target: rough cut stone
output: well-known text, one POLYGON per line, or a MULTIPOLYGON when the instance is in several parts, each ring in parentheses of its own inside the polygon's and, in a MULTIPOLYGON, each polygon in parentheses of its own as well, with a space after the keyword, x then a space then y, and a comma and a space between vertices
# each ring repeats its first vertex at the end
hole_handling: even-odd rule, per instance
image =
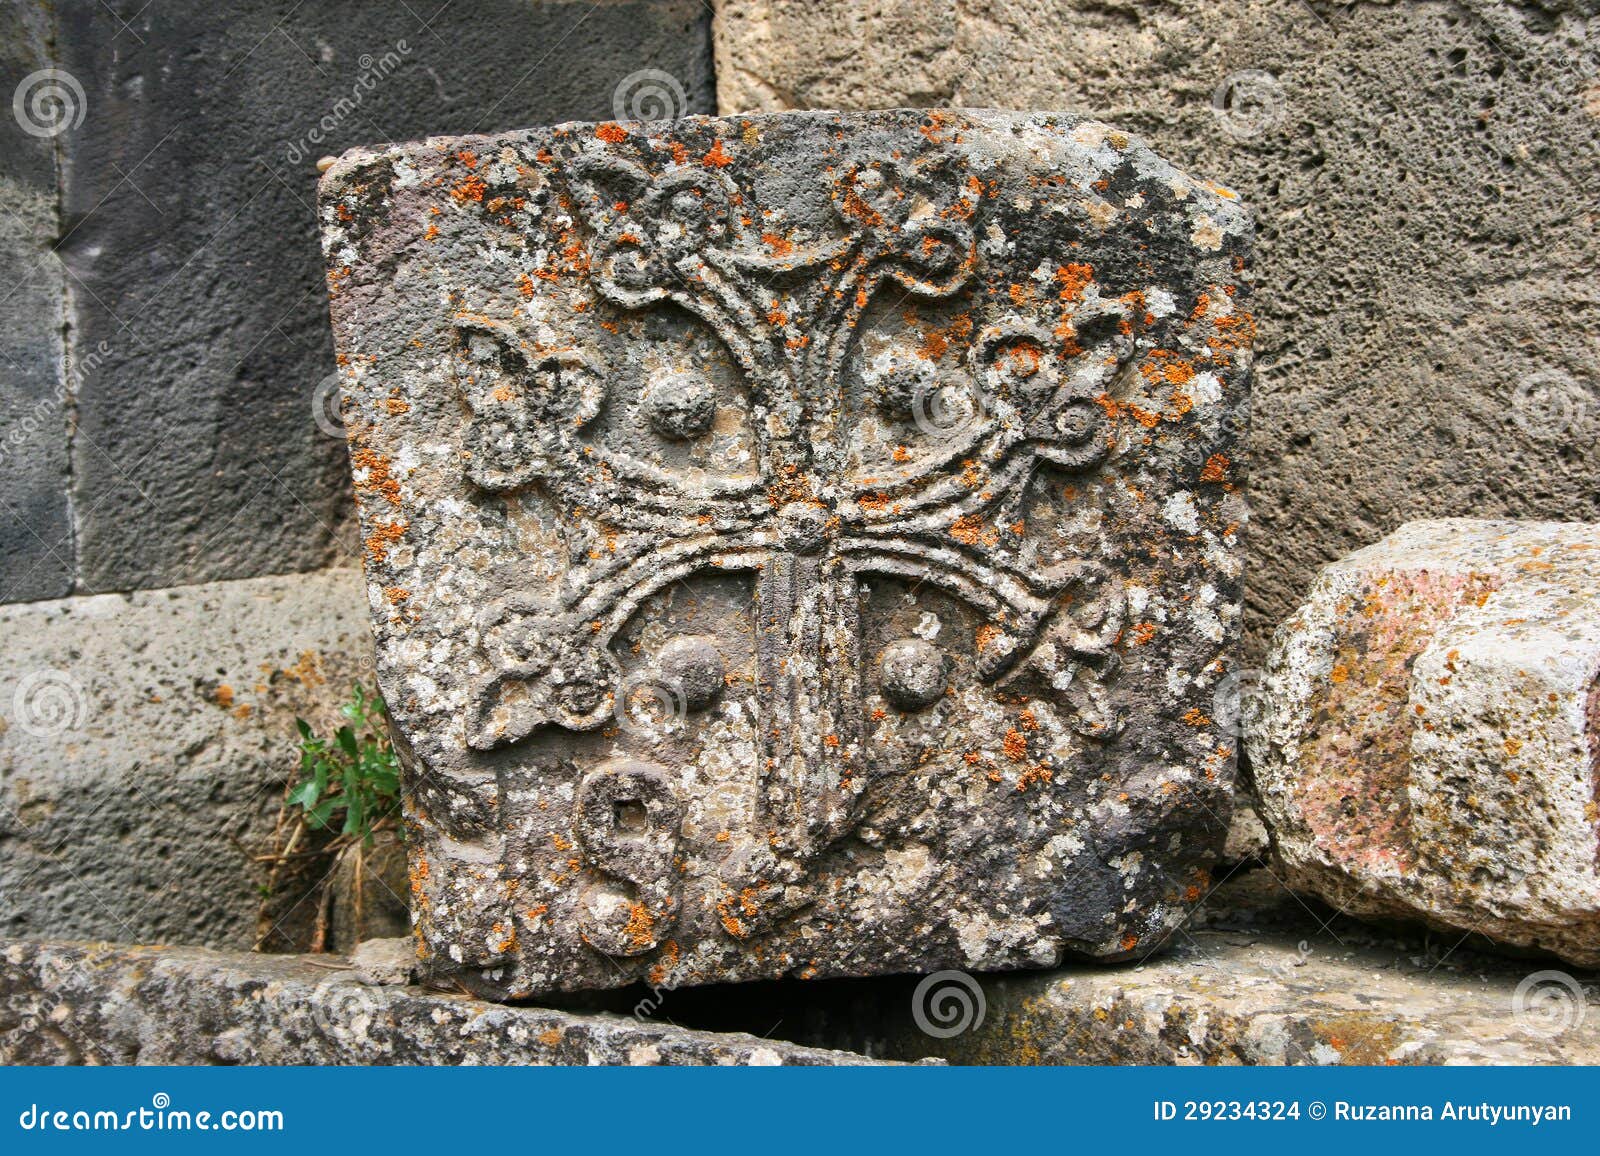
POLYGON ((0 1061, 9 1064, 176 1064, 649 1065, 847 1065, 871 1062, 853 1053, 810 1048, 739 1033, 707 1033, 620 1015, 578 1015, 536 1008, 511 1008, 412 987, 363 985, 334 957, 218 953, 202 949, 8 942, 0 947, 0 1061))
POLYGON ((1414 519, 1458 512, 1481 516, 1600 520, 1600 312, 1588 291, 1600 254, 1600 234, 1591 215, 1600 164, 1600 13, 1591 2, 1525 4, 1428 0, 1350 5, 1264 0, 1243 3, 1173 3, 1133 0, 717 0, 718 111, 725 115, 813 108, 855 109, 934 105, 1093 111, 1193 172, 1224 179, 1264 221, 1256 246, 1259 374, 1252 388, 1247 654, 1263 655, 1274 627, 1295 610, 1319 567, 1414 519))
POLYGON ((382 681, 408 762, 415 907, 431 969, 495 997, 626 984, 1054 965, 1065 953, 1112 960, 1151 950, 1203 890, 1227 825, 1234 747, 1208 713, 1238 641, 1241 423, 1252 333, 1244 272, 1249 222, 1231 193, 1181 175, 1137 141, 1103 125, 1064 116, 902 111, 560 127, 348 153, 323 179, 323 230, 382 681))
POLYGON ((19 342, 4 349, 24 367, 19 376, 0 358, 0 437, 52 391, 71 393, 68 406, 39 407, 48 432, 29 441, 30 458, 0 461, 0 537, 10 571, 13 543, 32 577, 0 601, 180 585, 326 567, 351 556, 348 474, 339 440, 324 431, 318 388, 336 368, 324 313, 311 183, 319 157, 365 142, 609 115, 619 102, 659 97, 678 110, 713 111, 708 6, 697 0, 478 0, 472 4, 386 0, 336 5, 265 0, 81 0, 51 4, 25 0, 1 16, 0 201, 24 222, 0 212, 8 237, 0 245, 3 293, 24 284, 0 309, 27 308, 19 342), (36 11, 51 64, 71 76, 86 98, 81 124, 45 142, 26 136, 11 113, 13 10, 36 11), (43 159, 42 186, 16 201, 2 179, 35 153, 43 159), (8 247, 24 244, 29 262, 19 275, 8 247), (63 334, 69 382, 57 381, 63 334))
POLYGON ((982 977, 983 1020, 945 1038, 931 1037, 914 1024, 878 1031, 892 1055, 904 1048, 956 1064, 1359 1065, 1485 1065, 1592 1064, 1600 1061, 1600 1017, 1588 1004, 1594 982, 1464 955, 1443 960, 1420 949, 1339 941, 1325 935, 1196 931, 1184 935, 1170 954, 1136 968, 1076 969, 1037 976, 982 977))
MULTIPOLYGON (((119 937, 247 948, 255 942, 262 870, 248 856, 268 851, 285 782, 296 766, 294 717, 302 715, 327 734, 355 679, 372 685, 372 654, 359 573, 346 569, 117 595, 98 595, 0 607, 0 934, 19 938, 119 937)), ((312 903, 283 913, 284 938, 292 943, 315 917, 312 903)))
POLYGON ((49 251, 58 234, 55 177, 56 130, 67 127, 82 110, 82 100, 49 72, 50 19, 42 4, 5 4, 0 9, 0 145, 0 560, 0 602, 59 597, 69 592, 74 572, 68 453, 68 385, 63 379, 64 276, 49 251))
POLYGON ((1276 637, 1248 743, 1266 820, 1291 883, 1354 915, 1411 917, 1518 945, 1545 949, 1586 967, 1600 964, 1600 858, 1596 798, 1600 742, 1600 526, 1453 519, 1415 523, 1323 570, 1301 611, 1283 625, 1276 637))

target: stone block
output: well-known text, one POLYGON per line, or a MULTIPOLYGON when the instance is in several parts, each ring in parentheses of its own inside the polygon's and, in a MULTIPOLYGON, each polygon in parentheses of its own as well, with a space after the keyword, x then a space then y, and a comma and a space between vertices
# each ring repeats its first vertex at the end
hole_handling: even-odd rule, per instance
POLYGON ((905 1050, 957 1064, 1229 1065, 1321 1066, 1593 1064, 1600 1060, 1600 1016, 1591 1005, 1596 979, 1463 955, 1443 960, 1418 946, 1363 944, 1319 934, 1204 931, 1187 932, 1168 955, 1133 968, 1075 969, 1035 976, 943 978, 913 994, 910 1023, 880 1030, 891 1055, 905 1050))
POLYGON ((1302 598, 1319 567, 1414 519, 1449 514, 1600 521, 1600 311, 1587 287, 1600 255, 1592 193, 1600 184, 1600 20, 1591 6, 1443 2, 1327 5, 1288 0, 1186 5, 1124 0, 720 0, 715 24, 719 111, 726 115, 812 108, 847 109, 955 105, 1085 112, 1135 132, 1180 166, 1229 185, 1258 213, 1259 376, 1253 388, 1247 649, 1254 659, 1302 598))
MULTIPOLYGON (((353 557, 347 469, 338 432, 322 409, 334 363, 321 294, 313 192, 318 158, 354 144, 609 114, 644 90, 677 102, 676 111, 710 111, 708 11, 697 1, 591 3, 506 0, 426 7, 401 0, 332 5, 256 0, 220 5, 201 0, 67 0, 51 7, 56 62, 87 94, 87 113, 79 127, 59 137, 63 223, 58 249, 66 272, 72 357, 105 347, 99 366, 76 387, 71 470, 80 592, 159 587, 320 568, 353 557)), ((48 542, 58 537, 42 522, 31 528, 48 542)))
POLYGON ((416 1065, 850 1065, 872 1062, 852 1053, 804 1047, 741 1033, 709 1033, 615 1015, 581 1015, 530 1007, 506 1007, 414 987, 363 985, 337 956, 274 956, 180 948, 8 942, 0 946, 0 1061, 8 1064, 273 1065, 411 1064, 416 1065))
MULTIPOLYGON (((106 936, 248 948, 255 942, 262 871, 249 856, 268 852, 284 784, 296 766, 294 716, 302 715, 327 731, 355 679, 372 685, 371 640, 358 572, 336 571, 0 607, 0 928, 10 937, 62 938, 106 936)), ((286 924, 310 913, 288 911, 286 924)))
POLYGON ((58 234, 55 151, 61 134, 70 132, 85 103, 70 79, 51 72, 49 19, 40 6, 10 3, 0 8, 0 146, 0 560, 0 602, 59 597, 69 592, 73 578, 74 548, 68 490, 68 367, 63 364, 64 276, 50 249, 58 234))
POLYGON ((1316 893, 1350 914, 1420 919, 1440 927, 1552 952, 1583 966, 1600 965, 1600 832, 1596 798, 1600 767, 1600 527, 1591 524, 1449 519, 1410 523, 1387 538, 1324 569, 1301 610, 1279 629, 1257 697, 1248 748, 1264 814, 1290 885, 1316 893))
POLYGON ((382 685, 408 762, 418 919, 432 969, 493 997, 615 985, 1053 965, 1066 954, 1113 960, 1151 951, 1201 893, 1227 827, 1234 745, 1207 713, 1238 641, 1243 417, 1252 330, 1244 271, 1249 221, 1231 192, 1184 177, 1134 139, 1097 123, 1052 115, 899 112, 581 125, 350 152, 324 177, 321 212, 382 685))

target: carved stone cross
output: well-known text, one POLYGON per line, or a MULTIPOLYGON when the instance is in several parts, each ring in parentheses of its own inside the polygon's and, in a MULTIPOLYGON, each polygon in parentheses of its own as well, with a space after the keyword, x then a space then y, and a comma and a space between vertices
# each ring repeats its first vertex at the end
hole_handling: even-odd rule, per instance
POLYGON ((406 757, 418 925, 433 966, 492 996, 620 984, 1051 964, 1067 952, 1111 959, 1150 950, 1200 893, 1229 808, 1234 742, 1212 718, 1238 632, 1239 433, 1251 333, 1242 277, 1247 223, 1227 192, 1182 177, 1134 141, 1100 125, 1049 116, 902 112, 573 126, 348 154, 323 184, 326 249, 385 691, 406 757))

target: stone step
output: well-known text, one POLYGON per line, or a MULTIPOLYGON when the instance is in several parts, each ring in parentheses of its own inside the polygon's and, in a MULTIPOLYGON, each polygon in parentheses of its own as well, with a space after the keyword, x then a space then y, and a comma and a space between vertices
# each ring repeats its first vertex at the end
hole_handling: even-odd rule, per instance
POLYGON ((854 1053, 805 1047, 742 1033, 710 1033, 614 1014, 582 1015, 538 1008, 510 1007, 417 987, 365 985, 339 957, 275 956, 192 948, 10 942, 0 949, 0 1061, 9 1064, 288 1064, 851 1065, 871 1062, 854 1053))

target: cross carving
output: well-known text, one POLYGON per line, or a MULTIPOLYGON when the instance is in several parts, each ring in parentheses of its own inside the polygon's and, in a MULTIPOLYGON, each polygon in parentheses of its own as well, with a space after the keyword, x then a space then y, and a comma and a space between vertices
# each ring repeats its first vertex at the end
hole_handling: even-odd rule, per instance
POLYGON ((1087 300, 1063 333, 1014 316, 990 317, 972 342, 963 370, 975 403, 973 420, 891 474, 868 478, 850 475, 840 375, 868 304, 887 285, 924 299, 950 298, 970 283, 981 261, 972 223, 983 189, 951 178, 937 155, 839 166, 829 176, 840 234, 804 245, 766 246, 753 234, 751 197, 715 165, 673 165, 654 175, 633 160, 603 152, 575 157, 566 167, 564 205, 584 226, 589 282, 598 297, 632 311, 671 301, 699 317, 726 346, 748 389, 757 449, 756 476, 686 478, 584 434, 605 405, 605 374, 582 351, 537 352, 507 324, 478 316, 457 319, 456 382, 473 413, 468 473, 483 490, 510 492, 536 481, 570 523, 602 510, 615 547, 593 556, 578 546, 559 590, 513 595, 486 611, 479 626, 492 668, 478 689, 467 741, 481 751, 517 741, 543 725, 590 731, 611 721, 622 675, 609 644, 643 602, 672 583, 707 569, 755 573, 758 728, 763 744, 756 837, 725 877, 731 886, 802 883, 813 857, 850 829, 867 776, 858 607, 862 576, 887 575, 934 584, 978 610, 987 622, 976 662, 981 681, 1000 684, 1031 669, 1058 695, 1080 734, 1105 738, 1117 729, 1100 688, 1125 616, 1120 590, 1100 562, 1082 558, 1041 565, 1025 553, 1019 518, 1026 487, 1040 467, 1087 472, 1110 453, 1110 421, 1100 402, 1139 348, 1137 315, 1119 301, 1087 300))

